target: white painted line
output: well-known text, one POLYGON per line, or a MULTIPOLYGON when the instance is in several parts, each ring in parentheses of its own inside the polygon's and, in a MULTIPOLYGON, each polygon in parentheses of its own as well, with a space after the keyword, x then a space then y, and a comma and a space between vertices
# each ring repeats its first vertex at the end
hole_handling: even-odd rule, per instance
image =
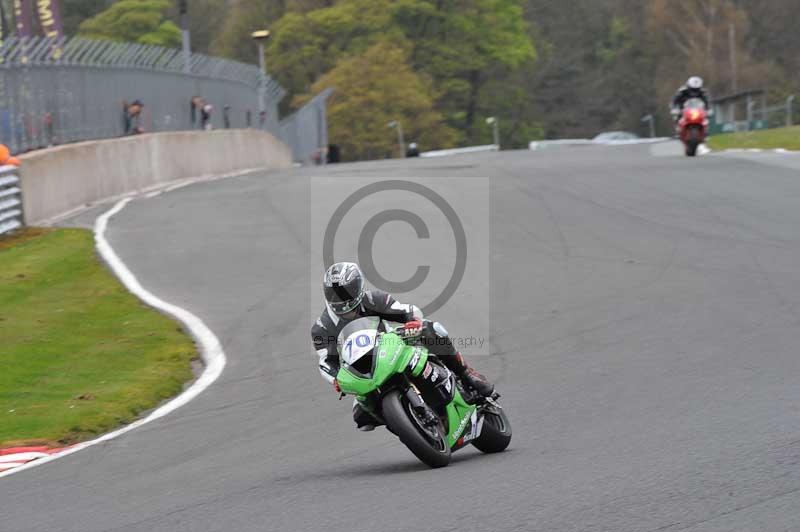
POLYGON ((30 225, 42 226, 46 227, 55 225, 64 220, 75 216, 87 210, 101 205, 114 203, 126 198, 133 198, 142 195, 146 198, 153 198, 163 193, 194 184, 204 182, 243 176, 257 172, 272 171, 267 168, 249 168, 223 174, 209 174, 202 176, 177 180, 164 183, 160 183, 141 189, 97 200, 75 208, 55 216, 45 219, 33 221, 30 225))
POLYGON ((710 154, 712 150, 705 145, 704 143, 699 145, 697 149, 697 153, 700 155, 705 155, 710 154))
POLYGON ((15 468, 0 473, 0 478, 38 466, 104 442, 111 440, 164 416, 183 406, 196 397, 212 384, 221 374, 226 363, 225 353, 217 337, 199 318, 187 310, 162 300, 144 288, 112 248, 105 236, 109 219, 120 212, 132 198, 126 198, 121 200, 112 208, 97 218, 94 229, 96 246, 99 253, 127 289, 147 304, 175 318, 185 326, 198 343, 205 366, 204 371, 197 380, 181 394, 155 410, 146 417, 93 440, 77 444, 61 452, 37 459, 15 468))
POLYGON ((25 453, 18 453, 0 456, 0 464, 5 464, 13 462, 25 462, 39 458, 50 456, 46 453, 36 452, 27 452, 25 453))

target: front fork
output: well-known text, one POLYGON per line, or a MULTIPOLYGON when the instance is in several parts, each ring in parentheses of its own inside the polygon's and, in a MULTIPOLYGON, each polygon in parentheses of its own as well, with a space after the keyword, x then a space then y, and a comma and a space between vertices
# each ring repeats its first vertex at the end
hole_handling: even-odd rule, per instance
MULTIPOLYGON (((409 403, 416 412, 420 414, 427 424, 431 426, 439 422, 439 419, 429 406, 424 401, 418 388, 410 379, 405 378, 405 396, 409 403)), ((382 424, 386 424, 379 411, 375 398, 380 396, 380 390, 377 394, 368 396, 356 396, 355 401, 366 411, 382 424)))

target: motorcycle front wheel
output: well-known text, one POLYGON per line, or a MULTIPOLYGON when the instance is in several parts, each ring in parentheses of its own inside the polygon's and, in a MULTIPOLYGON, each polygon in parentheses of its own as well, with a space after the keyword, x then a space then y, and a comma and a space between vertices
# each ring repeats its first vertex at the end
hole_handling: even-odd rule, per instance
POLYGON ((699 130, 696 126, 690 126, 688 133, 688 138, 686 142, 685 151, 686 155, 690 157, 696 156, 698 147, 700 143, 701 134, 699 130))
POLYGON ((406 445, 412 453, 424 463, 433 468, 443 467, 449 464, 451 455, 446 433, 440 423, 435 427, 427 427, 414 410, 408 401, 399 390, 391 390, 382 400, 382 406, 383 416, 389 429, 398 436, 402 443, 406 445))

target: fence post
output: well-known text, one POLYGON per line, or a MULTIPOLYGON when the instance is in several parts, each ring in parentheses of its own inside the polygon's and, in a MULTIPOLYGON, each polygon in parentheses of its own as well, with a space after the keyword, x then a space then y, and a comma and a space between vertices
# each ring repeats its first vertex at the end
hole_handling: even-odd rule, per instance
POLYGON ((795 98, 794 94, 787 97, 786 104, 786 123, 787 127, 791 127, 793 124, 793 103, 795 98))

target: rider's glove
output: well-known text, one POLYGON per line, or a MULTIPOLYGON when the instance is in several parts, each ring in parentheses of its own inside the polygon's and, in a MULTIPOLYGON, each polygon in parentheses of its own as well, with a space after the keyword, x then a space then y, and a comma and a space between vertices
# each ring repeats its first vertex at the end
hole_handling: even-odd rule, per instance
POLYGON ((402 332, 401 336, 406 337, 414 337, 422 335, 423 322, 419 320, 412 320, 405 323, 402 328, 398 332, 402 332))
POLYGON ((337 393, 341 393, 341 389, 338 382, 338 379, 334 378, 333 383, 334 388, 337 393))

